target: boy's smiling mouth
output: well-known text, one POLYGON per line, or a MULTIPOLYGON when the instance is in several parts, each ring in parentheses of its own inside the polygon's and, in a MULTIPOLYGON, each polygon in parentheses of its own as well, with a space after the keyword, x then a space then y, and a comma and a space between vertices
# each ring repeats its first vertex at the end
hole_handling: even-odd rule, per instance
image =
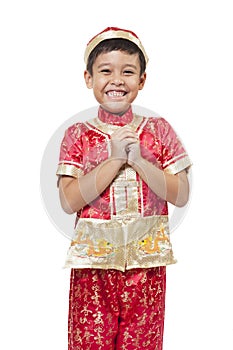
POLYGON ((110 90, 106 92, 107 96, 114 98, 122 97, 126 95, 127 92, 122 90, 110 90))

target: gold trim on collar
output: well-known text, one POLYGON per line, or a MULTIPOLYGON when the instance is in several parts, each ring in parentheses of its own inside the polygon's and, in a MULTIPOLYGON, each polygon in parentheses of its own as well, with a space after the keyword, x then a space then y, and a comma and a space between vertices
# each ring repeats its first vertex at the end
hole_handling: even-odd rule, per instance
MULTIPOLYGON (((122 126, 112 124, 108 124, 103 122, 97 117, 93 119, 88 121, 86 124, 89 124, 93 126, 101 131, 106 134, 110 134, 110 135, 116 130, 122 127, 122 126)), ((144 117, 143 116, 139 116, 134 114, 133 120, 128 124, 125 124, 131 127, 135 132, 143 120, 144 117)))

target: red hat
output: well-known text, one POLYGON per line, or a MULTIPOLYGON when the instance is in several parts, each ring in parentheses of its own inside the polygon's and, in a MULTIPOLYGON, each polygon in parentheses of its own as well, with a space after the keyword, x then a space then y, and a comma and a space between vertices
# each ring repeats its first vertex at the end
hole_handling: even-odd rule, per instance
POLYGON ((126 39, 132 42, 137 45, 142 52, 145 58, 146 63, 148 63, 148 57, 143 46, 141 42, 135 33, 129 30, 122 29, 115 27, 108 27, 92 38, 88 43, 85 51, 84 58, 85 63, 87 64, 88 58, 90 54, 97 45, 104 40, 109 39, 115 39, 119 38, 126 39))

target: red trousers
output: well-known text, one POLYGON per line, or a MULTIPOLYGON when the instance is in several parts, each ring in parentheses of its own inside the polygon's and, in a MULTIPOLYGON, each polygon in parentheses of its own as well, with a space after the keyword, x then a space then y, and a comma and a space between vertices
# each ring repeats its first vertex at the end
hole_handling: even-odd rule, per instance
POLYGON ((124 272, 113 270, 89 269, 72 269, 71 273, 69 315, 69 350, 162 350, 165 306, 166 272, 166 266, 146 269, 135 269, 124 272))

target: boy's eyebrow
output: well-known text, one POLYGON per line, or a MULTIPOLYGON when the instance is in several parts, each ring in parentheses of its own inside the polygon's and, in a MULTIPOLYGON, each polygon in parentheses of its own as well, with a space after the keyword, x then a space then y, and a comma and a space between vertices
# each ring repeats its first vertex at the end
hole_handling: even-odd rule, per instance
MULTIPOLYGON (((111 63, 105 62, 107 63, 102 63, 96 67, 98 68, 98 69, 103 67, 104 66, 111 65, 111 63)), ((123 68, 127 67, 131 67, 132 68, 137 69, 137 66, 132 64, 126 64, 122 66, 124 67, 123 68)))
POLYGON ((126 68, 124 67, 130 67, 136 69, 137 69, 137 66, 132 64, 126 64, 122 67, 126 68))
POLYGON ((110 63, 106 62, 107 63, 103 63, 97 66, 97 68, 100 68, 107 65, 110 65, 110 63))

